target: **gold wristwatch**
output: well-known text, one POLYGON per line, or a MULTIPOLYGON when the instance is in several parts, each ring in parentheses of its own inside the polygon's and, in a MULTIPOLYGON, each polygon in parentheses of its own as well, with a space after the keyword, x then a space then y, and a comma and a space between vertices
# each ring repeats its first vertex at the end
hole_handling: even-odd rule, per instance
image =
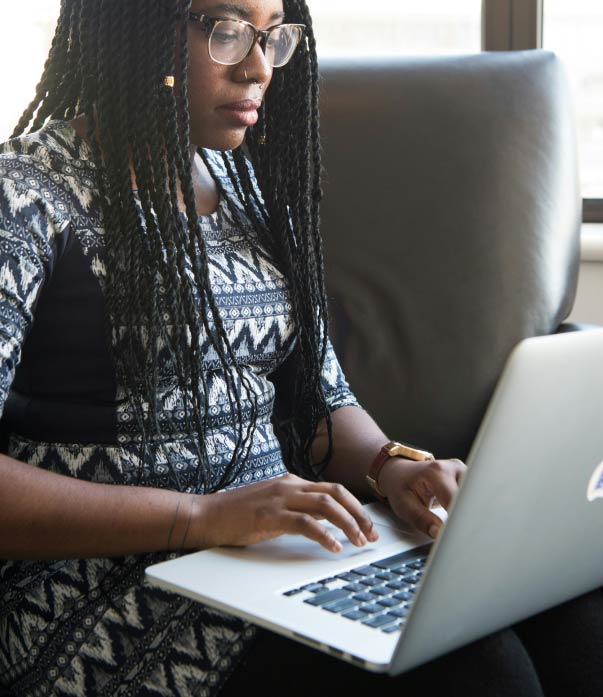
POLYGON ((379 498, 383 499, 387 498, 379 488, 378 483, 379 475, 382 468, 385 463, 389 458, 396 457, 418 461, 434 460, 435 456, 431 452, 419 449, 409 445, 396 441, 390 441, 383 446, 372 463, 366 476, 367 482, 379 498))

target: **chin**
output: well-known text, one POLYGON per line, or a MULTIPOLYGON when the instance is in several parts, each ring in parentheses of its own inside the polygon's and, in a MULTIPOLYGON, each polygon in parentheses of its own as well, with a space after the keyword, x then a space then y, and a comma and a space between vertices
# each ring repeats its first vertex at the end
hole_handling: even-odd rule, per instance
POLYGON ((214 133, 210 135, 206 133, 198 136, 192 131, 190 141, 200 147, 218 151, 226 151, 235 149, 243 144, 247 130, 246 127, 241 129, 231 130, 214 133))

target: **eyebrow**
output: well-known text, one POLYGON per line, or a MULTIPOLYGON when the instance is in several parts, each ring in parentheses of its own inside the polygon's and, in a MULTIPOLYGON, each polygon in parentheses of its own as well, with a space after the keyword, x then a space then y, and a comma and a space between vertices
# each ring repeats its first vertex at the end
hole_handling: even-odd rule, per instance
MULTIPOLYGON (((249 20, 251 17, 251 13, 246 9, 234 3, 221 3, 206 10, 205 12, 211 12, 228 13, 236 15, 245 20, 249 20)), ((276 12, 271 15, 270 20, 279 20, 284 18, 285 16, 284 12, 276 12)))

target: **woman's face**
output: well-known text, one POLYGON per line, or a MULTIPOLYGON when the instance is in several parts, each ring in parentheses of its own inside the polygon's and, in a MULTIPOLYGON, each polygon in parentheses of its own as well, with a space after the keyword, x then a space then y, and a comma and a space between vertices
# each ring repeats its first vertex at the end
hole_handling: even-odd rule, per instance
MULTIPOLYGON (((256 43, 249 56, 237 65, 222 65, 215 62, 209 56, 207 34, 198 22, 190 21, 188 25, 189 56, 188 77, 191 141, 196 146, 219 150, 230 150, 242 145, 247 128, 257 122, 257 111, 264 97, 272 76, 272 69, 266 61, 261 47, 256 43)), ((266 29, 283 21, 284 17, 282 0, 231 0, 227 2, 220 0, 193 0, 191 11, 197 14, 234 19, 242 19, 251 23, 258 29, 266 29)))

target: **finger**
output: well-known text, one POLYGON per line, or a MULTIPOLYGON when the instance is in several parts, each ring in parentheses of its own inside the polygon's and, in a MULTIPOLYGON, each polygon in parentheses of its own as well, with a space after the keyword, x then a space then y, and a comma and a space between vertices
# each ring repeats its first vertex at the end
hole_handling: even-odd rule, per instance
POLYGON ((378 539, 378 534, 376 529, 370 516, 359 500, 345 487, 339 483, 325 482, 312 483, 308 490, 315 491, 321 491, 327 493, 349 512, 354 518, 360 529, 367 539, 371 541, 378 539))
POLYGON ((402 503, 404 514, 404 519, 410 523, 414 528, 427 535, 433 538, 437 536, 442 525, 442 521, 439 517, 429 510, 421 500, 410 492, 405 492, 402 503))
POLYGON ((283 531, 292 534, 300 534, 318 543, 331 552, 339 552, 343 547, 341 543, 336 539, 329 529, 322 525, 309 514, 301 512, 283 512, 281 519, 281 527, 283 531))
POLYGON ((287 503, 289 510, 311 514, 314 519, 319 516, 327 520, 335 526, 341 529, 352 543, 357 546, 363 546, 367 543, 367 539, 353 515, 329 493, 322 491, 304 491, 298 493, 290 498, 287 503))
POLYGON ((449 463, 452 468, 453 474, 458 485, 467 469, 467 467, 463 461, 457 458, 449 458, 445 462, 449 463))
POLYGON ((454 458, 452 461, 455 466, 455 477, 457 484, 460 484, 462 478, 467 470, 467 467, 465 463, 459 459, 454 458))

